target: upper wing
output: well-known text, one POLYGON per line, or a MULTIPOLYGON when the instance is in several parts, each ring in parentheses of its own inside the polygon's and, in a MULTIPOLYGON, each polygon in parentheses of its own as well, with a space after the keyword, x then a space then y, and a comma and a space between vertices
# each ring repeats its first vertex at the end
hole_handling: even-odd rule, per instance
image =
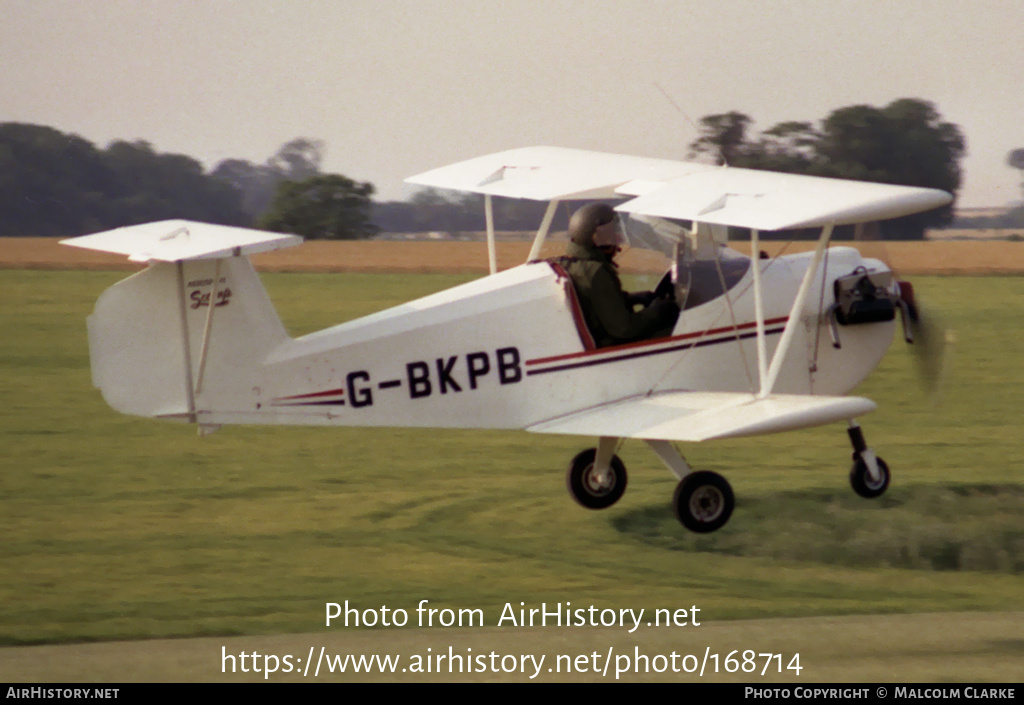
POLYGON ((553 147, 531 147, 493 154, 437 169, 406 179, 410 183, 507 197, 546 200, 635 197, 618 206, 618 211, 767 230, 853 223, 887 219, 934 208, 951 202, 953 196, 941 190, 861 182, 701 164, 553 147))
POLYGON ((558 434, 610 436, 655 440, 700 441, 763 434, 810 427, 850 419, 874 410, 876 405, 866 398, 774 394, 763 397, 745 393, 709 392, 666 392, 647 396, 635 397, 553 419, 526 427, 528 431, 558 434))
MULTIPOLYGON (((932 209, 949 203, 953 196, 941 190, 816 177, 721 166, 713 171, 680 176, 658 185, 645 188, 636 198, 621 205, 616 209, 640 214, 765 230, 817 227, 883 220, 932 209)), ((629 192, 629 183, 619 190, 629 192)))
POLYGON ((684 162, 610 154, 565 148, 540 146, 517 149, 479 157, 429 171, 405 180, 413 184, 515 198, 523 198, 544 201, 595 198, 619 199, 624 196, 615 190, 626 182, 646 179, 656 184, 663 184, 674 178, 701 171, 715 171, 716 167, 684 162))

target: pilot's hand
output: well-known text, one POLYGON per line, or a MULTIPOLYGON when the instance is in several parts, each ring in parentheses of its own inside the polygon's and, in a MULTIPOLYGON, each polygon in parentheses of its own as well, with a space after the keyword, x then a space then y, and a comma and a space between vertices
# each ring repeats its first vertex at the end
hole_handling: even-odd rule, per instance
POLYGON ((665 323, 672 323, 678 317, 680 310, 674 299, 659 298, 653 301, 647 310, 653 311, 656 318, 665 323))
POLYGON ((627 302, 630 306, 641 305, 645 307, 649 306, 655 299, 655 294, 651 291, 643 291, 641 292, 634 292, 627 295, 627 302))

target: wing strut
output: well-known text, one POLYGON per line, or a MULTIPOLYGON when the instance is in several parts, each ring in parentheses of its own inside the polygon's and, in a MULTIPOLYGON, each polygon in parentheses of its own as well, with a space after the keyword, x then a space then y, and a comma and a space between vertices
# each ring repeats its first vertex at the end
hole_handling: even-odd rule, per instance
MULTIPOLYGON (((820 264, 831 237, 834 225, 830 224, 825 226, 819 239, 811 262, 808 267, 802 280, 783 332, 771 362, 766 378, 762 378, 761 390, 759 396, 763 398, 771 394, 792 341, 797 326, 802 324, 801 316, 812 281, 815 277, 820 264)), ((759 360, 763 334, 763 312, 758 314, 758 320, 759 360)), ((759 269, 755 266, 754 273, 759 269)))
POLYGON ((214 311, 217 306, 218 287, 221 269, 221 259, 215 260, 215 270, 210 295, 208 311, 202 338, 200 358, 198 368, 197 378, 195 384, 194 395, 198 397, 202 390, 211 333, 214 311))
POLYGON ((759 229, 751 229, 751 254, 753 278, 755 307, 757 356, 758 362, 758 376, 761 397, 766 395, 765 383, 767 379, 767 355, 765 321, 763 303, 763 295, 761 281, 761 266, 759 240, 759 229))
POLYGON ((187 409, 186 417, 189 423, 197 423, 197 413, 193 383, 193 374, 191 354, 191 345, 189 337, 189 329, 187 315, 187 307, 185 289, 184 266, 183 261, 179 260, 175 262, 179 299, 179 306, 181 337, 183 349, 184 375, 187 409))
POLYGON ((549 203, 529 254, 527 260, 529 262, 539 259, 541 249, 546 239, 559 202, 558 200, 552 200, 549 203))
POLYGON ((491 194, 485 194, 485 201, 484 199, 488 251, 489 273, 493 275, 497 272, 495 233, 492 199, 491 194))

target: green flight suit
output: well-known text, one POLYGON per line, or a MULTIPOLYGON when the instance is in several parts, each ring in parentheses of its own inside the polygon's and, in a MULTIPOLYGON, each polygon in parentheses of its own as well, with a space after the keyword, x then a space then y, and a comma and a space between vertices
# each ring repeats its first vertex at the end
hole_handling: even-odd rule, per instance
POLYGON ((559 259, 572 280, 578 296, 586 323, 598 347, 608 346, 670 335, 678 314, 678 308, 674 302, 659 299, 640 311, 635 311, 627 293, 623 289, 613 260, 597 247, 570 242, 565 257, 559 259))

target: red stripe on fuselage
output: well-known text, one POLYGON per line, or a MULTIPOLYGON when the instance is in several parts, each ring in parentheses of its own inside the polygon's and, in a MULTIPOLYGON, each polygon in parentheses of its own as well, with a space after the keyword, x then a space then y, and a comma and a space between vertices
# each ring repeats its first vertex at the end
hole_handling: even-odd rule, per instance
POLYGON ((295 400, 310 399, 315 399, 328 396, 339 396, 344 395, 345 391, 344 387, 339 389, 337 389, 298 395, 275 398, 273 402, 283 402, 295 400))
MULTIPOLYGON (((639 348, 666 345, 681 341, 700 337, 716 335, 755 328, 757 322, 750 322, 734 326, 730 326, 641 341, 596 349, 530 360, 526 362, 526 366, 546 364, 574 359, 600 356, 609 353, 632 352, 639 348)), ((781 324, 787 322, 788 316, 765 320, 765 326, 781 324)))

